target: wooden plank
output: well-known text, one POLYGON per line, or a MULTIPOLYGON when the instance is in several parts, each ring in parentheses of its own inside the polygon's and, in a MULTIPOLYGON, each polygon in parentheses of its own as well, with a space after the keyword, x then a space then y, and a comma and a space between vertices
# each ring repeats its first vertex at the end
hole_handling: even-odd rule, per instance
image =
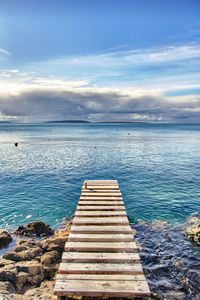
POLYGON ((59 274, 59 272, 56 276, 56 279, 61 280, 85 280, 87 285, 87 281, 89 280, 106 281, 104 280, 113 281, 118 281, 116 280, 123 281, 138 281, 136 280, 142 281, 146 281, 144 274, 111 274, 113 275, 107 274, 59 274))
POLYGON ((98 297, 102 298, 115 297, 124 297, 128 298, 145 297, 150 295, 149 287, 145 278, 139 256, 137 252, 137 246, 133 239, 133 232, 130 226, 126 213, 122 196, 118 184, 117 180, 86 180, 83 185, 80 200, 78 204, 76 212, 72 222, 71 230, 67 241, 65 245, 65 251, 62 257, 62 263, 60 264, 59 273, 56 278, 55 294, 59 296, 73 297, 77 296, 84 297, 98 297))
POLYGON ((87 191, 89 192, 83 192, 82 191, 81 196, 96 197, 108 197, 106 198, 113 197, 120 197, 122 196, 121 193, 116 191, 116 192, 109 193, 107 192, 98 192, 90 191, 92 192, 87 191))
POLYGON ((82 201, 122 201, 124 203, 123 199, 121 198, 123 197, 94 197, 96 196, 92 197, 93 196, 89 197, 85 196, 81 196, 79 200, 82 201))
MULTIPOLYGON (((93 211, 89 210, 91 211, 77 211, 75 212, 75 216, 93 217, 104 217, 109 216, 107 217, 116 216, 127 216, 126 212, 124 211, 112 211, 92 210, 93 211)), ((98 209, 97 207, 96 209, 98 209)))
POLYGON ((82 193, 107 193, 109 195, 110 193, 115 194, 121 194, 120 190, 118 189, 100 189, 86 188, 88 189, 83 188, 82 191, 82 193))
POLYGON ((91 201, 80 200, 78 204, 79 206, 82 205, 106 205, 110 206, 110 205, 114 206, 114 205, 118 206, 122 205, 124 209, 124 205, 123 201, 105 201, 101 200, 103 201, 97 200, 99 201, 89 200, 91 201))
POLYGON ((128 234, 132 234, 133 232, 130 226, 130 225, 111 226, 105 225, 106 226, 84 225, 72 225, 71 229, 71 233, 81 233, 79 232, 86 233, 119 233, 128 234))
POLYGON ((129 282, 123 281, 96 281, 92 280, 85 282, 85 280, 81 281, 82 280, 71 280, 67 281, 67 280, 61 281, 63 280, 56 280, 55 291, 58 296, 68 295, 68 297, 79 296, 95 297, 99 297, 104 298, 105 296, 112 297, 130 297, 132 298, 138 296, 150 296, 150 292, 147 283, 144 281, 135 281, 134 284, 130 280, 129 282))
POLYGON ((95 225, 97 224, 102 225, 106 225, 117 224, 115 225, 124 224, 129 224, 128 218, 123 216, 105 217, 98 218, 92 217, 81 217, 77 216, 73 218, 73 224, 78 225, 76 224, 81 224, 86 225, 86 224, 91 225, 95 225))
POLYGON ((78 205, 77 207, 77 211, 85 211, 94 210, 98 209, 98 211, 119 211, 117 210, 122 211, 126 211, 124 207, 125 206, 111 206, 113 205, 103 206, 99 205, 96 207, 94 207, 90 205, 78 205))
POLYGON ((118 186, 118 181, 116 180, 84 180, 84 184, 86 183, 90 184, 103 185, 113 185, 113 184, 118 186))
MULTIPOLYGON (((119 190, 119 186, 117 185, 98 185, 100 186, 96 185, 87 184, 87 188, 86 190, 90 189, 99 190, 105 189, 106 190, 119 190)), ((86 189, 85 188, 85 185, 83 185, 82 190, 86 189)))
POLYGON ((75 233, 70 233, 68 239, 68 241, 83 241, 90 242, 88 241, 106 242, 104 241, 110 242, 114 241, 118 242, 123 241, 133 241, 133 234, 121 234, 117 233, 115 234, 111 233, 103 234, 93 234, 75 233))
POLYGON ((77 273, 82 274, 131 274, 143 274, 143 270, 141 264, 139 263, 128 263, 124 264, 114 263, 72 263, 68 262, 66 263, 61 263, 59 269, 59 273, 62 274, 73 274, 77 273))
POLYGON ((136 253, 108 253, 82 252, 64 252, 62 258, 62 262, 92 262, 96 263, 99 262, 120 263, 135 262, 139 262, 140 258, 138 254, 136 253))
POLYGON ((65 251, 84 251, 91 252, 89 251, 100 252, 113 252, 136 252, 137 248, 137 247, 136 243, 132 241, 128 242, 82 242, 69 242, 67 241, 65 245, 65 251))

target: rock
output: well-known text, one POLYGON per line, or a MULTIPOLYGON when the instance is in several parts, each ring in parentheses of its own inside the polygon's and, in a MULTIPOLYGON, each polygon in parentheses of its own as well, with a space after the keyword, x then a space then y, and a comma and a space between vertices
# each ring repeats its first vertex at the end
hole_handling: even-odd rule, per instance
POLYGON ((188 227, 186 229, 186 233, 189 239, 193 241, 195 243, 200 246, 200 217, 198 214, 197 216, 191 217, 188 221, 188 227))
POLYGON ((42 242, 42 246, 44 251, 57 251, 61 253, 64 251, 64 247, 68 237, 69 233, 69 229, 65 230, 61 230, 58 232, 52 237, 47 239, 42 242))
POLYGON ((7 281, 0 281, 0 294, 1 292, 0 296, 1 298, 1 294, 15 293, 15 289, 12 283, 11 283, 7 281))
MULTIPOLYGON (((53 299, 53 283, 52 279, 55 277, 64 247, 70 231, 65 229, 57 232, 54 236, 39 240, 31 239, 21 240, 14 248, 12 252, 5 253, 2 259, 0 259, 0 281, 10 283, 13 288, 13 294, 5 289, 6 293, 4 298, 1 298, 2 293, 0 288, 0 299, 10 300, 45 299, 43 300, 53 299), (43 280, 48 279, 48 282, 43 280), (39 287, 41 288, 34 288, 39 287)), ((27 234, 27 226, 20 230, 23 234, 27 234)), ((36 234, 41 236, 42 234, 35 230, 36 234)), ((35 232, 31 229, 32 234, 35 232)))
POLYGON ((4 230, 0 230, 0 249, 7 246, 12 240, 12 236, 6 231, 4 230))
POLYGON ((18 272, 24 272, 29 274, 30 276, 39 275, 43 274, 43 269, 41 263, 40 263, 37 261, 25 261, 27 262, 22 262, 16 263, 16 265, 18 272))
POLYGON ((16 283, 17 269, 15 265, 7 265, 9 266, 2 267, 0 270, 0 281, 7 281, 13 283, 11 284, 15 284, 16 283))
POLYGON ((26 240, 21 240, 15 248, 14 248, 16 252, 20 252, 21 250, 19 249, 24 249, 20 247, 25 247, 32 248, 37 247, 42 248, 42 243, 40 241, 33 239, 28 239, 26 240))
POLYGON ((16 263, 14 261, 2 258, 1 260, 0 258, 0 268, 8 265, 16 263))
POLYGON ((186 300, 186 295, 182 292, 169 292, 165 294, 164 295, 164 300, 186 300))
POLYGON ((25 300, 29 300, 28 299, 24 299, 22 295, 13 293, 9 293, 9 292, 6 294, 1 294, 1 291, 0 294, 0 300, 23 300, 21 299, 25 300))
POLYGON ((200 271, 198 270, 199 271, 195 270, 189 270, 187 274, 187 276, 188 280, 198 287, 199 287, 199 293, 200 291, 200 271))
POLYGON ((151 228, 159 229, 163 229, 167 227, 168 225, 169 227, 169 222, 162 220, 157 220, 153 222, 152 222, 151 226, 153 227, 151 228))
POLYGON ((24 272, 19 272, 17 276, 17 284, 19 285, 23 285, 28 282, 30 278, 28 273, 24 272))
POLYGON ((44 264, 43 268, 44 270, 44 275, 45 279, 50 280, 54 279, 56 274, 58 270, 59 264, 53 264, 49 266, 45 266, 44 264))
POLYGON ((27 291, 24 295, 22 299, 35 300, 52 300, 57 299, 57 297, 53 295, 53 289, 55 282, 53 281, 44 281, 39 288, 34 288, 27 291))
POLYGON ((22 236, 35 236, 40 237, 49 236, 53 234, 54 232, 49 225, 44 223, 45 222, 39 221, 34 222, 30 223, 25 226, 20 226, 15 232, 15 234, 22 236))
POLYGON ((31 280, 31 278, 28 273, 23 272, 19 272, 16 279, 16 288, 18 292, 22 293, 27 289, 28 285, 31 280))
POLYGON ((8 260, 17 261, 15 262, 26 261, 31 260, 37 257, 37 256, 42 254, 41 249, 39 248, 35 248, 33 249, 28 249, 24 251, 18 252, 9 252, 3 255, 3 258, 8 260))
POLYGON ((39 242, 32 240, 28 241, 21 241, 18 245, 14 247, 13 252, 8 252, 5 254, 3 256, 4 259, 18 262, 22 261, 26 261, 34 259, 37 257, 42 255, 43 253, 42 244, 39 242))
POLYGON ((46 253, 42 255, 41 259, 41 263, 44 265, 48 266, 55 263, 58 263, 60 259, 60 255, 58 251, 52 251, 50 252, 46 252, 46 253))

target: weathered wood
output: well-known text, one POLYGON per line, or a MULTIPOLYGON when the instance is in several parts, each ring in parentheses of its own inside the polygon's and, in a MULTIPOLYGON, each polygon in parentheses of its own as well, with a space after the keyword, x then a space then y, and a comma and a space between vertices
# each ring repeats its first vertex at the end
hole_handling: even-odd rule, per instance
POLYGON ((109 197, 111 198, 103 197, 90 197, 84 196, 86 197, 80 197, 79 202, 80 204, 80 201, 90 201, 97 202, 95 201, 99 202, 98 201, 110 202, 114 202, 119 201, 123 203, 124 205, 124 202, 122 198, 120 197, 109 197))
POLYGON ((95 225, 97 224, 102 225, 117 224, 115 225, 122 224, 129 224, 128 218, 126 217, 121 216, 107 217, 96 218, 94 217, 81 217, 75 216, 73 220, 73 224, 78 225, 76 224, 81 224, 95 225))
POLYGON ((83 189, 82 192, 85 193, 90 193, 92 196, 92 194, 97 195, 95 194, 100 194, 104 193, 105 195, 105 192, 108 196, 111 195, 111 197, 114 193, 114 196, 121 195, 120 191, 118 190, 98 189, 83 189))
POLYGON ((105 200, 107 201, 103 200, 90 200, 86 201, 84 200, 80 200, 78 204, 79 206, 82 205, 107 205, 111 206, 110 205, 114 206, 115 205, 119 206, 120 205, 124 207, 124 205, 123 201, 118 200, 112 201, 108 200, 110 201, 105 200))
POLYGON ((69 238, 68 236, 68 241, 89 241, 106 242, 104 241, 110 242, 114 241, 118 242, 123 241, 133 241, 133 234, 118 234, 120 233, 115 234, 107 233, 106 235, 104 234, 99 234, 95 233, 95 234, 74 233, 70 233, 69 238))
POLYGON ((69 242, 67 241, 65 245, 65 251, 84 251, 91 252, 89 251, 100 252, 125 252, 130 252, 132 253, 136 252, 137 248, 137 247, 136 243, 132 241, 126 242, 69 242))
POLYGON ((85 183, 99 185, 105 185, 106 183, 107 187, 109 185, 117 185, 118 187, 118 181, 116 180, 85 180, 84 183, 85 185, 85 183))
POLYGON ((85 187, 83 188, 82 189, 82 193, 115 193, 113 194, 117 193, 121 193, 119 189, 117 187, 112 188, 106 187, 108 188, 104 187, 88 187, 88 185, 86 189, 85 187))
POLYGON ((144 296, 150 296, 150 292, 146 281, 135 281, 135 285, 132 281, 125 282, 127 281, 100 281, 88 280, 86 284, 85 280, 82 281, 80 280, 73 280, 65 281, 59 280, 56 282, 56 286, 57 294, 60 296, 68 294, 69 297, 77 296, 100 297, 104 298, 105 296, 114 297, 123 297, 144 296))
POLYGON ((150 295, 149 287, 145 278, 139 256, 137 252, 137 247, 133 237, 133 231, 129 223, 124 205, 123 199, 116 180, 105 181, 93 180, 84 181, 82 192, 72 224, 68 240, 65 245, 65 250, 56 279, 55 292, 56 296, 69 298, 78 296, 87 298, 91 297, 112 298, 120 297, 134 299, 137 297, 142 298, 150 295))
POLYGON ((105 211, 125 211, 125 210, 124 206, 120 205, 122 206, 114 206, 110 205, 106 206, 99 205, 96 207, 94 207, 90 205, 86 206, 88 205, 78 205, 77 207, 77 211, 87 211, 91 210, 94 211, 92 210, 105 211))
POLYGON ((91 185, 91 184, 89 185, 88 183, 87 188, 88 189, 85 189, 85 185, 83 185, 82 190, 83 191, 90 189, 99 190, 107 190, 105 191, 114 190, 119 190, 119 189, 118 185, 109 185, 111 186, 103 185, 98 185, 100 186, 96 185, 91 185))
POLYGON ((111 193, 105 192, 101 192, 90 191, 86 192, 82 192, 81 196, 94 197, 107 197, 105 198, 114 197, 120 197, 122 196, 121 193, 116 191, 117 192, 109 192, 111 193))
POLYGON ((64 252, 62 258, 62 262, 82 262, 105 263, 122 263, 135 262, 139 262, 140 258, 138 254, 136 253, 115 253, 113 256, 113 253, 107 253, 83 252, 64 252))
POLYGON ((122 264, 116 263, 74 263, 68 262, 66 263, 62 263, 60 264, 59 273, 62 274, 76 274, 74 273, 83 274, 134 274, 143 274, 143 270, 141 265, 136 262, 131 263, 127 264, 126 263, 122 264))
POLYGON ((99 208, 96 208, 96 210, 85 211, 76 211, 75 216, 79 216, 92 217, 104 217, 109 216, 107 217, 116 216, 127 216, 125 211, 107 211, 97 210, 99 208))
MULTIPOLYGON (((144 274, 111 274, 113 275, 107 274, 59 274, 59 272, 56 276, 56 279, 61 280, 89 280, 106 281, 104 280, 113 281, 138 281, 146 281, 144 274)), ((116 256, 116 253, 115 254, 116 256)))
POLYGON ((132 234, 132 232, 133 232, 130 226, 131 225, 122 225, 118 226, 114 225, 115 226, 109 225, 88 225, 72 225, 71 229, 71 233, 106 233, 104 234, 111 233, 115 233, 132 234))

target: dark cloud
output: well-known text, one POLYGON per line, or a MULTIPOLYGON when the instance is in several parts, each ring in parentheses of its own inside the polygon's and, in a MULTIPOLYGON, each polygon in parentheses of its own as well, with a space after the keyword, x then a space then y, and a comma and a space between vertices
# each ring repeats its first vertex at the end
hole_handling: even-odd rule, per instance
POLYGON ((106 120, 131 120, 131 119, 148 121, 170 121, 179 122, 183 121, 192 122, 200 122, 200 96, 196 96, 191 100, 178 102, 171 97, 166 98, 162 97, 149 95, 135 96, 134 93, 123 93, 114 90, 86 89, 74 89, 65 91, 57 89, 42 89, 33 88, 33 89, 9 96, 0 95, 0 111, 2 116, 10 118, 16 117, 20 120, 28 120, 32 121, 45 120, 76 118, 106 120))

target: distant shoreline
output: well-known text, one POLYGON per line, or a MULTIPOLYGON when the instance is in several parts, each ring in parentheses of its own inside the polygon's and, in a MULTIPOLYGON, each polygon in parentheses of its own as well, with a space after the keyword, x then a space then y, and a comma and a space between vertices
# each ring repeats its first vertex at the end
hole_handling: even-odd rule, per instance
POLYGON ((109 124, 124 123, 128 124, 126 123, 148 123, 149 125, 149 122, 141 121, 94 121, 78 120, 61 120, 59 121, 48 121, 44 122, 45 124, 56 123, 83 123, 96 124, 100 124, 104 123, 109 124))

